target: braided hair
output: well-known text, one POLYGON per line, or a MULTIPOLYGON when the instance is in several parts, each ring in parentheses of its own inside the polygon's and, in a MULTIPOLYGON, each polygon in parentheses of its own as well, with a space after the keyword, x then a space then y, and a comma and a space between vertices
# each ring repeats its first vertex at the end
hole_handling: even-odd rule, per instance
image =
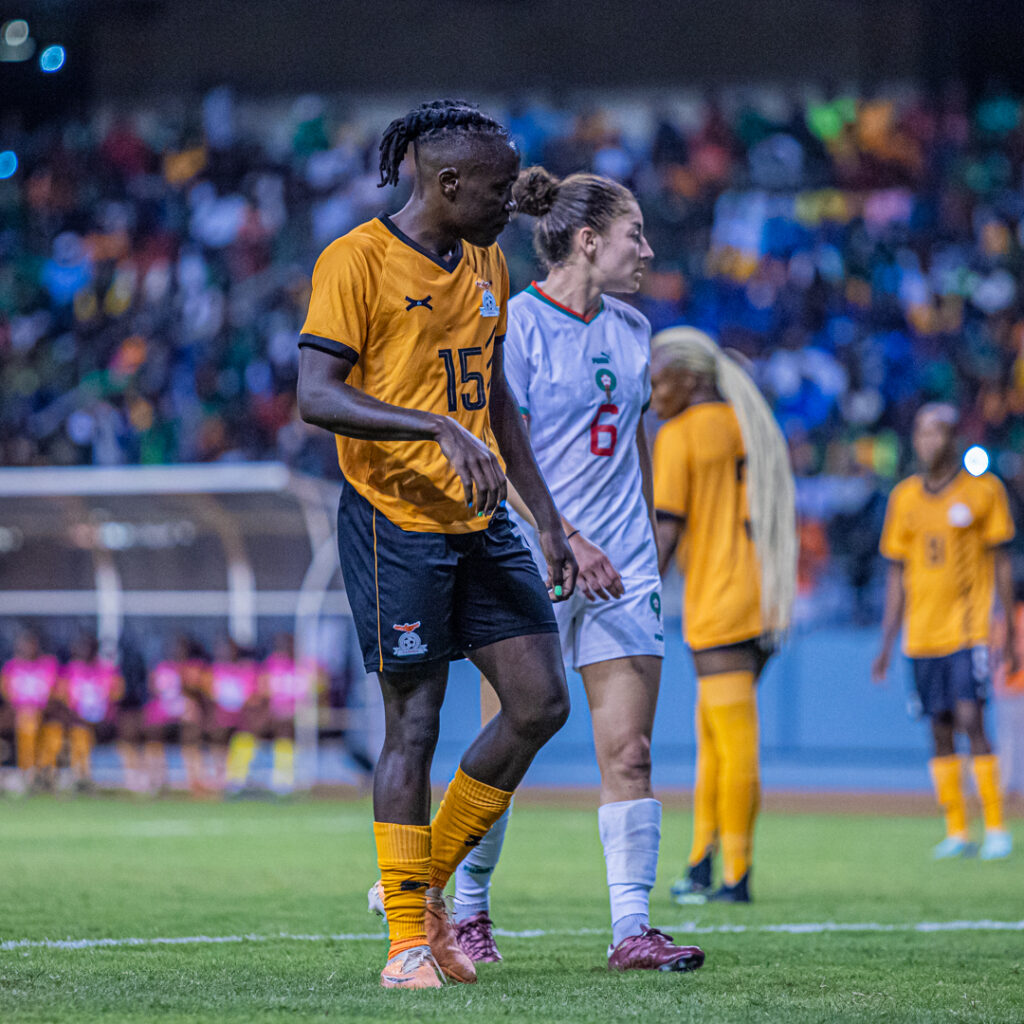
POLYGON ((509 140, 509 130, 492 118, 484 114, 474 105, 462 100, 444 99, 425 103, 389 123, 380 143, 380 181, 378 187, 398 184, 401 164, 410 145, 418 140, 451 134, 486 134, 502 140, 509 140))

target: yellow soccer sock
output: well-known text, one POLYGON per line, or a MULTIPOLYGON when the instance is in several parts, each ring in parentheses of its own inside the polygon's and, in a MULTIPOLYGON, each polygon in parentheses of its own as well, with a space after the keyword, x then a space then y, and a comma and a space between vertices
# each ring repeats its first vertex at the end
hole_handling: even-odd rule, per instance
POLYGON ((272 784, 274 789, 280 791, 293 789, 294 783, 294 742, 287 738, 279 738, 273 742, 273 757, 272 784))
POLYGON ((431 849, 430 886, 443 889, 460 862, 485 835, 510 804, 513 794, 477 781, 467 775, 459 767, 449 786, 431 825, 431 849))
POLYGON ((425 893, 429 883, 431 859, 431 827, 374 822, 374 832, 390 941, 388 959, 409 948, 426 944, 425 915, 425 893))
POLYGON ((700 697, 706 709, 719 757, 718 788, 718 816, 723 863, 723 880, 726 885, 736 885, 748 871, 751 865, 754 826, 760 803, 759 752, 759 728, 754 673, 747 671, 716 674, 700 679, 700 697))
POLYGON ((36 764, 37 739, 39 732, 39 717, 37 713, 23 712, 16 717, 16 757, 18 769, 22 772, 30 772, 36 764))
POLYGON ((996 754, 972 757, 972 771, 979 796, 982 804, 984 821, 986 831, 993 830, 1000 831, 1004 829, 1003 804, 1000 781, 999 760, 996 754))
POLYGON ((229 745, 226 767, 226 778, 229 785, 242 786, 246 781, 251 763, 255 754, 256 746, 255 736, 251 733, 245 732, 237 732, 231 738, 229 745))
POLYGON ((696 728, 697 750, 693 819, 693 839, 688 861, 690 867, 700 863, 716 845, 718 836, 717 796, 718 786, 719 758, 705 705, 698 699, 696 709, 696 728))
POLYGON ((38 757, 38 767, 52 771, 56 766, 64 741, 64 728, 58 723, 50 722, 43 725, 41 729, 38 757))
POLYGON ((968 836, 966 805, 962 781, 962 765, 960 757, 956 754, 931 759, 929 765, 938 802, 944 813, 947 835, 965 840, 968 836))
POLYGON ((70 762, 72 773, 77 779, 88 779, 90 775, 90 758, 93 741, 92 731, 89 727, 80 725, 71 727, 69 740, 70 752, 70 762))

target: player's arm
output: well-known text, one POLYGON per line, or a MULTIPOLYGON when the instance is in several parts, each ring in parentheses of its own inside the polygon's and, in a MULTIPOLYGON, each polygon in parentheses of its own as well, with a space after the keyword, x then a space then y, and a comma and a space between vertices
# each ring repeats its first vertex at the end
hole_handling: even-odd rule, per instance
POLYGON ((507 475, 536 523, 541 547, 549 568, 548 586, 554 600, 564 600, 570 596, 575 586, 577 575, 577 563, 564 533, 560 517, 534 458, 528 435, 516 402, 505 379, 503 364, 503 339, 495 338, 489 406, 491 427, 506 465, 507 475))
POLYGON ((872 681, 877 684, 883 683, 888 672, 893 647, 899 634, 903 619, 905 603, 904 567, 902 562, 890 561, 887 572, 882 631, 882 642, 880 650, 873 662, 871 669, 872 681))
POLYGON ((656 510, 655 533, 658 551, 659 572, 663 575, 667 570, 674 554, 683 536, 685 525, 685 519, 674 514, 663 510, 656 510))
POLYGON ((297 393, 300 414, 305 421, 340 435, 364 440, 395 441, 431 440, 437 443, 464 485, 467 504, 486 516, 492 514, 506 497, 506 481, 499 462, 485 445, 449 416, 396 406, 380 401, 347 384, 355 360, 341 354, 332 354, 314 346, 316 339, 301 347, 297 393))
POLYGON ((1007 674, 1012 675, 1020 669, 1017 641, 1015 605, 1011 559, 1006 546, 1000 546, 994 550, 994 569, 996 593, 1002 609, 1005 622, 1005 631, 1003 649, 1003 656, 1007 674))
MULTIPOLYGON (((589 541, 565 516, 560 514, 561 524, 578 566, 577 584, 583 591, 588 600, 618 598, 626 591, 621 577, 604 551, 597 545, 589 541)), ((536 530, 536 525, 532 515, 513 485, 508 486, 508 502, 521 518, 536 530)))

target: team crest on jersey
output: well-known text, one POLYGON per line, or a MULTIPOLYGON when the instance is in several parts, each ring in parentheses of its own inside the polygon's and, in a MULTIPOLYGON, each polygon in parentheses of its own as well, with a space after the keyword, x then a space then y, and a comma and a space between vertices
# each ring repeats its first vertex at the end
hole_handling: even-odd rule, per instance
POLYGON ((498 317, 500 314, 500 308, 492 292, 486 287, 483 292, 482 301, 480 312, 481 317, 498 317))
POLYGON ((414 623, 394 624, 393 628, 401 633, 397 645, 393 649, 394 655, 399 657, 417 655, 427 652, 427 645, 422 643, 417 631, 422 623, 418 621, 414 623))
POLYGON ((597 371, 595 378, 598 387, 610 398, 617 385, 617 378, 611 369, 603 368, 597 371))
POLYGON ((973 521, 973 515, 969 507, 961 502, 955 502, 948 510, 948 521, 953 527, 963 528, 970 526, 973 521))

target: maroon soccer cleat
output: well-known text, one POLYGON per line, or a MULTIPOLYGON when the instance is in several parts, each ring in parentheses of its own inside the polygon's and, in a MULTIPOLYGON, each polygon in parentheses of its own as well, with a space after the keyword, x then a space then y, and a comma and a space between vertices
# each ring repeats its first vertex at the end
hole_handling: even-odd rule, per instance
POLYGON ((639 935, 629 936, 621 941, 609 954, 608 965, 610 970, 648 970, 684 972, 696 970, 703 965, 705 953, 697 946, 675 946, 672 937, 654 928, 649 928, 639 935))
POLYGON ((478 963, 493 963, 502 961, 502 957, 496 945, 493 933, 493 923, 486 912, 480 912, 462 922, 456 923, 456 936, 462 949, 471 960, 478 963))

